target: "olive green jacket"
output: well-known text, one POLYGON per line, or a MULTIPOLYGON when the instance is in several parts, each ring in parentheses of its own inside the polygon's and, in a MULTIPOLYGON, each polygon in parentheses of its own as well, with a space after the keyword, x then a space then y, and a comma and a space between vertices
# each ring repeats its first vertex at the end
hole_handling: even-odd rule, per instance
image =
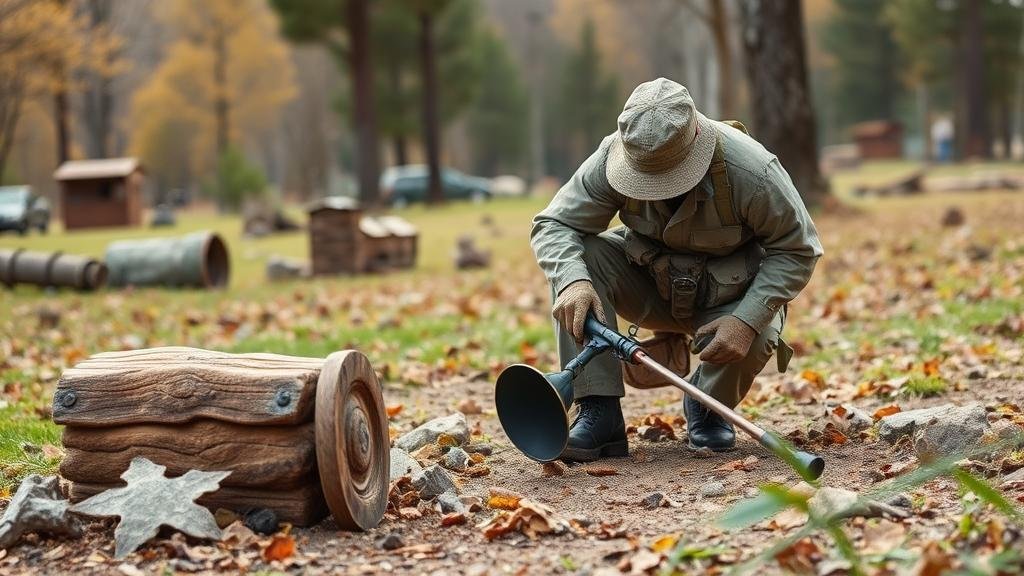
POLYGON ((779 309, 799 294, 811 277, 817 260, 823 252, 815 227, 792 181, 775 156, 749 136, 725 124, 715 122, 723 146, 735 214, 740 224, 733 226, 722 225, 713 201, 714 187, 709 172, 692 191, 680 190, 686 197, 674 214, 664 201, 647 202, 628 199, 610 186, 605 175, 606 157, 614 134, 605 138, 596 152, 590 156, 533 221, 531 244, 540 266, 557 293, 573 282, 590 278, 583 256, 583 236, 603 233, 617 213, 626 227, 658 243, 670 252, 723 256, 731 253, 753 239, 763 248, 764 258, 750 286, 733 313, 759 333, 768 326, 779 309))

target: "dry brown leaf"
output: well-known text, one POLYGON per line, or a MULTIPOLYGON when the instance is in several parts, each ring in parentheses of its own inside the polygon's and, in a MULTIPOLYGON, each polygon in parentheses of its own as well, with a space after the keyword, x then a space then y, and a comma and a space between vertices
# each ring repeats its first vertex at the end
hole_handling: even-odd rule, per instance
POLYGON ((941 544, 932 540, 926 544, 917 563, 911 572, 917 576, 940 576, 953 567, 953 557, 942 548, 941 544))
POLYGON ((403 410, 404 406, 401 404, 396 404, 394 405, 390 405, 386 407, 386 413, 389 419, 397 416, 403 410))
POLYGON ((545 462, 542 466, 542 476, 546 477, 563 476, 565 473, 565 469, 563 465, 557 462, 545 462))
POLYGON ((280 561, 290 557, 295 554, 295 541, 293 537, 289 535, 278 534, 273 536, 270 542, 261 552, 261 557, 265 562, 280 561))
POLYGON ((442 516, 441 521, 441 527, 448 527, 465 523, 467 519, 465 513, 459 512, 452 512, 442 516))
POLYGON ((521 502, 524 498, 524 496, 510 490, 496 487, 492 487, 489 491, 489 497, 487 503, 488 507, 493 509, 510 510, 515 510, 519 507, 521 502))
POLYGON ((466 398, 458 402, 456 409, 466 415, 477 415, 482 413, 482 408, 473 398, 466 398))
POLYGON ((887 416, 901 412, 901 408, 897 404, 892 404, 880 408, 875 411, 872 416, 875 421, 877 421, 887 416))
POLYGON ((782 567, 793 572, 802 573, 812 572, 816 563, 821 560, 822 556, 820 549, 810 538, 802 538, 789 547, 779 552, 775 557, 782 567))
POLYGON ((478 464, 469 467, 464 470, 463 474, 476 478, 477 477, 481 477, 489 475, 491 471, 489 467, 485 465, 478 464))
POLYGON ((486 540, 492 540, 518 530, 532 540, 546 534, 560 534, 569 530, 570 526, 568 522, 555 514, 552 509, 542 504, 526 499, 522 499, 517 509, 511 512, 500 512, 489 520, 480 525, 486 540))

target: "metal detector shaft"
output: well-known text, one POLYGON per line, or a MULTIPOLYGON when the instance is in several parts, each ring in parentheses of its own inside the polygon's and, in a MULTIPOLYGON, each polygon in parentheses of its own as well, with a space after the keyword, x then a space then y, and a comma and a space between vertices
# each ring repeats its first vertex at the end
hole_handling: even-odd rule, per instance
POLYGON ((670 383, 722 417, 730 423, 760 442, 765 434, 765 430, 739 415, 733 410, 712 397, 684 379, 653 360, 643 350, 636 351, 633 357, 637 362, 645 365, 665 377, 670 383))
MULTIPOLYGON (((590 314, 585 323, 585 330, 592 340, 596 340, 597 350, 584 351, 580 356, 584 363, 594 356, 601 349, 611 349, 621 360, 645 365, 664 377, 670 383, 750 436, 763 446, 773 452, 793 467, 806 479, 817 479, 823 471, 825 464, 822 458, 813 453, 790 449, 782 438, 758 426, 649 357, 636 342, 603 325, 590 314)), ((573 375, 579 368, 578 363, 572 364, 574 368, 573 375)), ((591 342, 588 348, 595 343, 591 342)))

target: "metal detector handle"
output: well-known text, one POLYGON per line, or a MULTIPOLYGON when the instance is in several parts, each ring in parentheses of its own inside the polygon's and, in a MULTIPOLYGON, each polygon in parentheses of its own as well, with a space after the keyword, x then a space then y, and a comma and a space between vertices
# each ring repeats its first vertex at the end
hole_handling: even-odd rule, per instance
POLYGON ((582 351, 574 358, 566 364, 564 370, 570 371, 573 379, 578 376, 588 362, 598 355, 609 349, 609 345, 603 340, 596 338, 591 338, 586 344, 582 351))
POLYGON ((597 341, 602 343, 605 348, 610 348, 619 359, 632 363, 638 363, 636 353, 642 349, 637 342, 609 328, 603 324, 592 314, 588 314, 584 328, 585 333, 591 338, 588 344, 597 341))

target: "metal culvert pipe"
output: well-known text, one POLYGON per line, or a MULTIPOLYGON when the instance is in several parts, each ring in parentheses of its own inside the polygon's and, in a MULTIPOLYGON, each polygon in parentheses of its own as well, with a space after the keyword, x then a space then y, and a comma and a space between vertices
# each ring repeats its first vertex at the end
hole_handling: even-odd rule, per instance
POLYGON ((47 287, 67 287, 83 290, 93 290, 103 286, 107 276, 107 270, 104 264, 91 258, 54 252, 50 253, 26 251, 22 249, 0 251, 0 282, 10 287, 21 283, 47 287))
POLYGON ((150 286, 220 288, 227 286, 230 276, 230 264, 226 244, 217 233, 205 231, 177 237, 117 241, 108 245, 105 258, 109 272, 109 282, 111 286, 150 286))

